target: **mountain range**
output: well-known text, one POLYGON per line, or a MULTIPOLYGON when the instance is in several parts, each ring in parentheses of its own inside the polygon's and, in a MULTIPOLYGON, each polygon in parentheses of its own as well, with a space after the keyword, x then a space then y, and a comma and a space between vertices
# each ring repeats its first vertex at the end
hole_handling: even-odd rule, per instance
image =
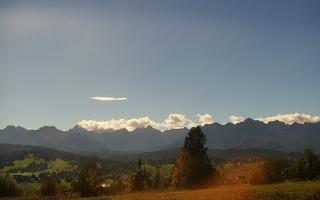
MULTIPOLYGON (((188 131, 188 128, 178 129, 173 129, 162 132, 151 127, 136 129, 130 132, 125 129, 100 133, 86 130, 78 126, 66 131, 59 130, 52 126, 46 126, 42 127, 37 130, 28 130, 19 126, 8 126, 0 132, 0 143, 30 145, 48 147, 70 152, 85 153, 92 154, 104 152, 107 154, 111 152, 146 152, 157 151, 167 149, 180 148, 188 131)), ((207 135, 207 147, 213 149, 227 149, 234 148, 238 149, 255 148, 264 148, 290 152, 298 152, 307 147, 312 147, 315 152, 320 152, 320 123, 306 123, 302 124, 296 123, 289 125, 279 121, 275 121, 266 123, 248 118, 244 121, 237 124, 228 123, 224 125, 217 123, 202 126, 202 131, 207 135)))

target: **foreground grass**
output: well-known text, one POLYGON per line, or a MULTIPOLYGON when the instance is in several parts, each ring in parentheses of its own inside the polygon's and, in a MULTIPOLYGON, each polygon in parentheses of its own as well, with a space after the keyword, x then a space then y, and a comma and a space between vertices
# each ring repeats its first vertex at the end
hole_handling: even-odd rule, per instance
MULTIPOLYGON (((279 184, 270 185, 266 185, 252 186, 245 184, 240 185, 220 186, 216 186, 207 189, 193 190, 170 191, 164 192, 145 192, 125 194, 105 197, 80 199, 82 200, 129 200, 320 200, 320 181, 316 181, 312 182, 287 182, 279 184)), ((33 199, 44 200, 71 199, 79 199, 75 197, 64 197, 62 198, 12 198, 15 200, 29 200, 33 199)))
POLYGON ((320 181, 315 182, 288 182, 279 184, 269 185, 252 186, 248 185, 239 185, 225 186, 215 187, 207 189, 197 190, 171 191, 173 192, 146 192, 122 195, 113 197, 112 200, 168 200, 235 200, 316 200, 320 199, 320 181))
POLYGON ((250 186, 246 185, 239 185, 235 186, 227 186, 211 188, 210 189, 194 190, 175 191, 169 192, 146 192, 130 194, 118 196, 113 198, 113 200, 151 200, 149 199, 156 200, 205 200, 209 199, 216 200, 222 200, 220 199, 227 200, 242 200, 253 199, 254 195, 250 186))
POLYGON ((287 182, 279 184, 255 186, 254 188, 256 193, 257 199, 272 199, 299 200, 305 200, 303 199, 312 200, 320 200, 320 181, 312 182, 313 181, 310 181, 306 182, 287 182))

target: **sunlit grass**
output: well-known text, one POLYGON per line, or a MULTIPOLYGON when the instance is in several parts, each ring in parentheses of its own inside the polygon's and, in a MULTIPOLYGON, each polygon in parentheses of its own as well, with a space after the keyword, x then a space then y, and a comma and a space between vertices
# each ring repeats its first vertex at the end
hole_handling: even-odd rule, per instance
MULTIPOLYGON (((161 192, 153 191, 155 192, 145 192, 131 193, 111 196, 103 197, 81 198, 87 200, 107 199, 116 200, 315 200, 320 199, 320 181, 308 181, 306 182, 287 182, 278 184, 253 186, 246 184, 237 185, 219 186, 214 186, 208 189, 188 190, 171 191, 161 192)), ((15 200, 20 199, 18 200, 41 199, 45 200, 56 199, 81 199, 74 196, 72 197, 48 198, 15 198, 15 200)), ((40 187, 35 185, 31 187, 40 187)))
POLYGON ((265 185, 255 186, 254 188, 259 199, 312 199, 316 199, 314 198, 320 199, 320 181, 308 181, 306 182, 287 182, 278 184, 270 185, 265 185))
POLYGON ((194 190, 173 191, 169 192, 147 192, 137 193, 115 196, 111 199, 118 200, 133 200, 137 199, 142 200, 167 200, 165 199, 174 200, 241 200, 303 200, 320 199, 320 181, 315 182, 289 182, 278 184, 270 185, 252 186, 244 184, 242 185, 237 185, 214 187, 208 189, 194 190))

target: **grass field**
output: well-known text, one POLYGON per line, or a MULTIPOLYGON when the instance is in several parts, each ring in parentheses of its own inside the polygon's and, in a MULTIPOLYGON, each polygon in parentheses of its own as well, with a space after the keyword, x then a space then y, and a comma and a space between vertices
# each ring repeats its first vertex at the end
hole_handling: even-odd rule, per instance
POLYGON ((271 185, 267 185, 255 186, 254 188, 258 199, 298 199, 319 200, 320 198, 320 181, 312 182, 313 181, 310 181, 306 182, 287 182, 279 184, 271 185))
POLYGON ((196 190, 175 191, 169 192, 146 192, 130 194, 115 196, 111 199, 116 200, 168 200, 227 200, 316 200, 320 199, 320 181, 316 182, 290 182, 278 184, 271 185, 251 186, 246 184, 226 186, 214 187, 208 189, 196 190))
MULTIPOLYGON (((81 200, 153 200, 320 200, 320 181, 316 181, 312 182, 310 181, 308 182, 287 182, 279 184, 269 185, 252 186, 247 184, 219 186, 215 186, 211 188, 206 189, 192 190, 170 191, 162 192, 144 192, 125 194, 105 197, 91 198, 85 198, 81 200)), ((62 198, 11 198, 14 200, 30 200, 32 199, 41 200, 74 199, 80 199, 75 197, 64 197, 62 198)))
POLYGON ((241 166, 236 166, 232 164, 226 165, 224 165, 223 169, 220 169, 221 173, 221 179, 224 183, 225 182, 237 183, 239 179, 239 176, 245 177, 245 182, 248 183, 248 181, 251 176, 252 172, 256 165, 256 163, 244 163, 246 164, 241 164, 241 166))

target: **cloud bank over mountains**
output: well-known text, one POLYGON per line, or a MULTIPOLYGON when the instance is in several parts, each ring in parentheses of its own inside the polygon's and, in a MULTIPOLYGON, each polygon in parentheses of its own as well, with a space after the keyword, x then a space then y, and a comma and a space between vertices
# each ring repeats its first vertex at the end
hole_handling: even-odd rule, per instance
POLYGON ((131 119, 112 119, 108 121, 83 120, 77 124, 85 129, 98 132, 111 131, 123 129, 127 129, 128 131, 132 131, 138 128, 145 128, 149 126, 159 130, 178 129, 186 127, 190 128, 197 125, 202 125, 209 124, 213 123, 213 117, 209 114, 200 115, 199 113, 197 116, 199 121, 194 122, 186 117, 185 115, 176 113, 172 113, 162 122, 156 122, 152 120, 148 117, 135 118, 131 119))
MULTIPOLYGON (((309 114, 301 113, 294 113, 290 114, 280 114, 273 116, 256 118, 256 120, 263 121, 261 122, 268 123, 274 121, 278 121, 282 122, 286 124, 300 123, 301 124, 308 122, 309 123, 316 123, 320 122, 320 116, 313 116, 309 114)), ((229 118, 231 123, 236 124, 244 121, 245 119, 245 118, 241 116, 231 115, 229 118)))
MULTIPOLYGON (((199 125, 203 126, 207 124, 211 124, 215 121, 211 114, 203 114, 205 115, 197 114, 198 121, 193 121, 187 118, 185 115, 177 113, 172 113, 162 122, 157 122, 153 120, 148 116, 139 118, 125 119, 113 119, 106 121, 85 120, 79 121, 78 125, 83 128, 90 131, 101 132, 109 132, 122 129, 127 129, 128 131, 132 131, 138 128, 145 128, 150 126, 154 128, 162 131, 172 129, 190 128, 199 125)), ((262 117, 255 119, 266 123, 277 120, 288 124, 298 123, 302 124, 307 122, 311 123, 315 123, 320 122, 320 116, 313 116, 308 114, 300 113, 294 113, 292 114, 280 114, 273 116, 266 117, 262 117)), ((231 123, 236 124, 244 121, 246 117, 231 115, 229 119, 231 123)))
POLYGON ((234 124, 236 124, 244 121, 246 119, 244 117, 240 116, 231 115, 230 117, 229 115, 230 122, 234 124))
POLYGON ((265 123, 267 123, 271 121, 275 121, 277 120, 285 123, 286 124, 300 123, 301 124, 306 123, 304 122, 315 123, 320 122, 320 116, 313 116, 308 114, 302 113, 295 113, 291 114, 280 114, 273 116, 263 118, 259 118, 256 120, 262 121, 265 123))
POLYGON ((212 124, 214 121, 213 117, 209 114, 202 115, 198 114, 197 117, 199 117, 199 124, 202 126, 208 124, 212 124))

